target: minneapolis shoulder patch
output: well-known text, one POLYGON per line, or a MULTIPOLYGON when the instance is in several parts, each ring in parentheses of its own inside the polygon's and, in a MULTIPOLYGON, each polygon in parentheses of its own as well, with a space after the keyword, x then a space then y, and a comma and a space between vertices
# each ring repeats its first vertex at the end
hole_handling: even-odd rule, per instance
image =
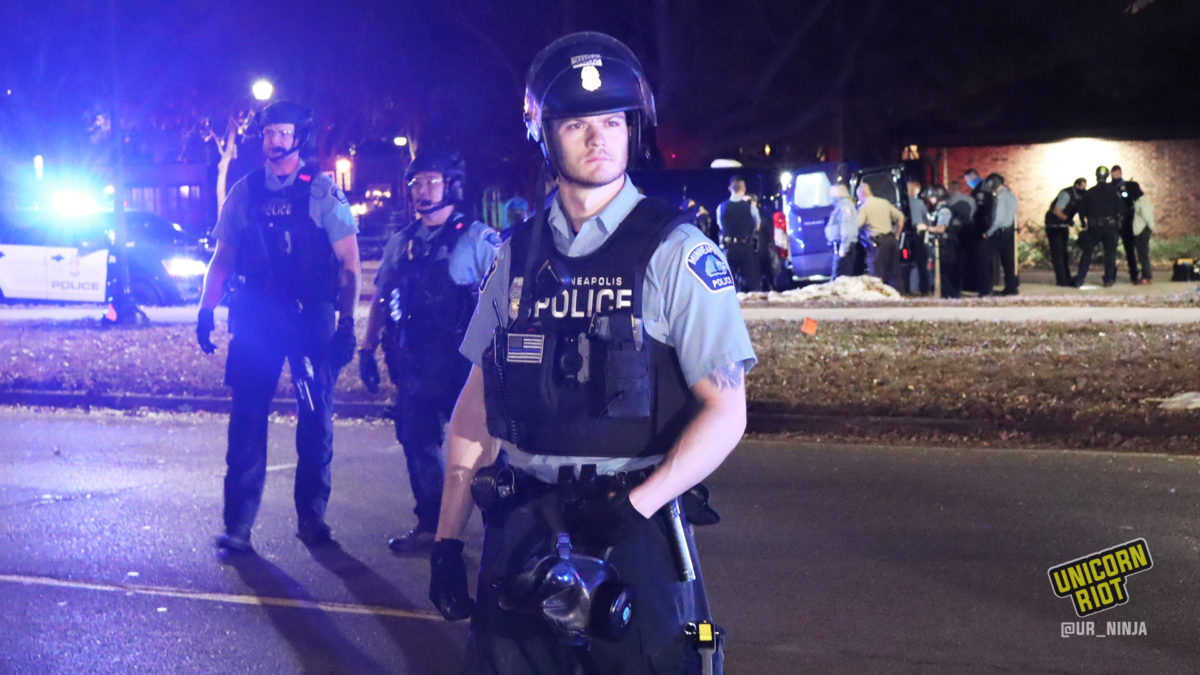
POLYGON ((686 264, 691 273, 711 292, 718 292, 735 289, 734 279, 728 266, 715 245, 710 242, 702 242, 692 247, 686 255, 686 264))

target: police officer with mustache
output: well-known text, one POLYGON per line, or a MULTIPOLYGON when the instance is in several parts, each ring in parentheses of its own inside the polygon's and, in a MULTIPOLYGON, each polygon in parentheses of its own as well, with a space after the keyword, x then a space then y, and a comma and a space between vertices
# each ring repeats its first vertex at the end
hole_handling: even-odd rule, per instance
POLYGON ((218 242, 204 282, 197 325, 197 341, 204 352, 212 353, 213 310, 221 299, 227 280, 236 287, 229 303, 230 344, 224 381, 232 390, 224 497, 224 531, 215 542, 224 555, 251 553, 251 531, 260 504, 266 476, 268 416, 284 362, 289 364, 298 406, 294 500, 298 519, 297 537, 310 547, 335 544, 325 517, 331 486, 333 386, 340 368, 352 360, 355 347, 354 312, 360 289, 360 267, 356 224, 343 193, 328 176, 301 158, 315 148, 315 127, 310 109, 293 102, 279 101, 262 110, 261 127, 266 165, 233 184, 213 233, 218 242))

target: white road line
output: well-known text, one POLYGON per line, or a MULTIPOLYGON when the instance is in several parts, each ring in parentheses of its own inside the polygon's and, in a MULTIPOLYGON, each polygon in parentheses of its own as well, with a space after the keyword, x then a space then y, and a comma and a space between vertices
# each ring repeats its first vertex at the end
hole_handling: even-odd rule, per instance
POLYGON ((21 575, 0 574, 0 581, 19 584, 110 592, 121 592, 160 597, 169 597, 232 604, 271 606, 352 614, 360 614, 420 620, 443 621, 442 617, 433 611, 419 611, 388 607, 317 601, 301 599, 205 592, 196 590, 123 584, 66 580, 44 577, 21 575))
POLYGON ((266 469, 267 472, 283 470, 295 469, 298 465, 294 463, 290 464, 268 466, 266 469))

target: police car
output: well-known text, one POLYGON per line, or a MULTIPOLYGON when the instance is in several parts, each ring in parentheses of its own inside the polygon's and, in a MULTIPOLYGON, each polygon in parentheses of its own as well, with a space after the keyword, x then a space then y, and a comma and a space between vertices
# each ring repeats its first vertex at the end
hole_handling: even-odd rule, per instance
MULTIPOLYGON (((112 212, 98 212, 75 216, 65 216, 52 211, 20 210, 0 214, 0 298, 7 300, 25 300, 102 303, 110 298, 117 282, 114 219, 112 212)), ((147 211, 126 211, 127 239, 125 243, 133 300, 140 305, 180 304, 197 301, 208 257, 200 242, 188 236, 180 226, 147 211)))

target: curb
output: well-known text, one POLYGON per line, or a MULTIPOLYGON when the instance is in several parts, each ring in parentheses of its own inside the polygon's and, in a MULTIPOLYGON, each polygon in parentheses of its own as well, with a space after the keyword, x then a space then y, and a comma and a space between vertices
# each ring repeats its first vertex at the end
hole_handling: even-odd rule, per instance
POLYGON ((858 415, 803 414, 758 410, 752 408, 748 413, 748 431, 759 433, 781 433, 794 432, 831 433, 850 435, 868 433, 937 433, 954 434, 972 437, 996 437, 1008 434, 1021 434, 1044 439, 1063 439, 1102 435, 1125 438, 1161 439, 1193 435, 1196 424, 1192 416, 1180 416, 1173 420, 1158 420, 1153 423, 1147 421, 1109 420, 1078 422, 1040 418, 1023 420, 1011 419, 1000 420, 858 415))
MULTIPOLYGON (((1019 433, 1044 438, 1063 438, 1102 434, 1131 438, 1165 438, 1188 435, 1195 430, 1194 418, 1181 416, 1178 421, 1132 422, 1127 420, 1077 423, 1041 419, 1029 420, 991 420, 893 416, 793 413, 755 409, 754 405, 748 410, 747 431, 753 433, 834 433, 852 436, 864 433, 933 433, 954 434, 972 437, 994 437, 1009 433, 1019 433)), ((0 405, 42 406, 64 408, 104 408, 118 410, 152 409, 170 412, 198 412, 229 413, 231 399, 224 397, 138 395, 138 394, 25 390, 0 391, 0 405)), ((342 418, 365 419, 387 419, 390 403, 369 401, 334 402, 334 414, 342 418)), ((296 402, 289 398, 275 398, 270 409, 276 414, 295 415, 296 402)))
MULTIPOLYGON (((115 393, 75 392, 25 390, 0 391, 0 405, 44 406, 66 408, 106 408, 118 410, 131 410, 146 408, 172 412, 202 412, 229 413, 232 399, 225 397, 180 396, 161 396, 115 393)), ((340 417, 355 418, 385 417, 389 404, 381 402, 334 402, 334 413, 340 417)), ((271 412, 282 414, 295 414, 296 404, 294 399, 277 398, 272 401, 271 412)))

